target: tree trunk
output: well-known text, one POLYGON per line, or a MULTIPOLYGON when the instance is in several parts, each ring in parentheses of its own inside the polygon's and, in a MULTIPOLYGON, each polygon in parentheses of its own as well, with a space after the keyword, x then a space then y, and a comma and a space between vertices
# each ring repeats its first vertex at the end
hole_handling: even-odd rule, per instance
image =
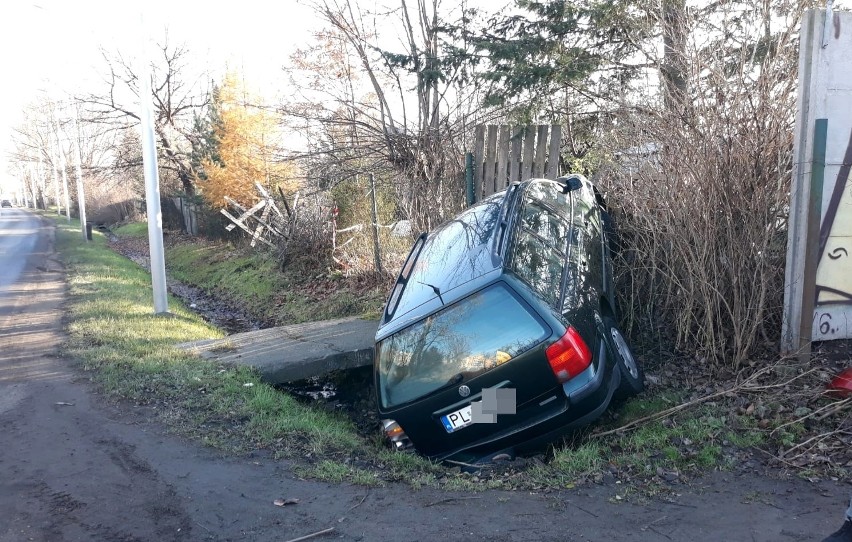
POLYGON ((687 33, 685 0, 662 0, 662 14, 664 53, 663 64, 660 71, 663 85, 664 104, 667 110, 681 112, 687 103, 688 75, 688 67, 686 61, 686 41, 687 33))

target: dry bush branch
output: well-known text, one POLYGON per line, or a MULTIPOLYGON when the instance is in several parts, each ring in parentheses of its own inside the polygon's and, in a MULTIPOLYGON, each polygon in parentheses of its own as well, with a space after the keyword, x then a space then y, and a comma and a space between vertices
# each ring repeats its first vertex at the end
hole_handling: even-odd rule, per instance
MULTIPOLYGON (((672 407, 631 421, 619 427, 609 430, 593 433, 591 437, 598 438, 610 435, 623 433, 629 430, 634 430, 648 423, 675 415, 696 406, 721 397, 728 397, 745 394, 754 394, 765 395, 773 391, 783 390, 786 397, 790 396, 789 387, 798 381, 802 381, 817 374, 822 368, 812 367, 792 377, 766 383, 760 383, 774 374, 780 374, 786 372, 787 367, 783 366, 784 360, 780 360, 772 364, 758 369, 736 383, 726 388, 676 405, 672 407)), ((841 411, 845 408, 852 407, 852 398, 846 398, 825 405, 804 415, 775 427, 769 434, 774 435, 789 426, 811 419, 822 420, 841 411)), ((824 436, 843 433, 843 429, 839 427, 825 432, 824 436)), ((814 383, 807 383, 803 384, 812 392, 814 383)), ((795 448, 805 445, 808 440, 794 447, 795 448)))
MULTIPOLYGON (((592 433, 591 437, 598 438, 610 435, 622 433, 628 430, 637 428, 647 423, 671 416, 689 408, 693 407, 719 397, 727 396, 739 392, 748 391, 750 388, 749 384, 756 381, 763 375, 772 370, 772 367, 765 367, 750 375, 744 380, 724 390, 719 391, 682 403, 670 408, 632 421, 617 428, 601 432, 592 433)), ((783 384, 778 384, 777 387, 783 386, 783 384)), ((765 389, 766 385, 760 388, 765 389)))
POLYGON ((794 420, 789 421, 774 428, 771 434, 775 434, 784 428, 804 421, 808 419, 813 418, 821 420, 841 410, 847 406, 852 405, 852 398, 849 398, 833 402, 794 420), (823 416, 817 416, 821 414, 823 416))
POLYGON ((716 366, 727 364, 737 370, 749 359, 775 345, 780 328, 786 236, 784 214, 790 177, 796 82, 789 74, 795 71, 796 60, 793 22, 777 39, 774 50, 757 64, 747 48, 724 55, 709 55, 701 49, 688 59, 693 73, 701 74, 691 85, 691 103, 682 109, 666 109, 650 115, 623 114, 610 147, 616 159, 601 177, 601 183, 611 194, 620 238, 623 300, 628 309, 643 307, 641 311, 628 310, 633 328, 657 329, 670 334, 669 343, 676 351, 690 352, 716 366))

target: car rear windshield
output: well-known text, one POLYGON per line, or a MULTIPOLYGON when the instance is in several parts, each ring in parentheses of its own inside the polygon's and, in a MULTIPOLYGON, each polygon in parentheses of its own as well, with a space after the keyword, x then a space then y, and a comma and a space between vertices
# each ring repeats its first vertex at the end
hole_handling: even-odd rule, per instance
POLYGON ((524 305, 505 285, 498 283, 476 293, 379 342, 376 352, 379 370, 379 386, 381 402, 385 409, 412 401, 446 386, 480 374, 505 363, 543 340, 549 332, 543 323, 528 310, 524 305))

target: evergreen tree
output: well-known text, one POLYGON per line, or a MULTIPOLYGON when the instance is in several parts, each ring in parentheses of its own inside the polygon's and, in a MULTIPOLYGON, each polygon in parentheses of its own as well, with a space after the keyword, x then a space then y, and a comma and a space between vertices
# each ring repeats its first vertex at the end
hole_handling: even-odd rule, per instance
POLYGON ((476 46, 488 55, 488 64, 482 77, 491 84, 486 99, 486 105, 514 105, 530 111, 542 107, 553 107, 553 98, 569 92, 594 102, 621 94, 625 84, 637 76, 648 63, 642 56, 642 46, 652 31, 652 19, 642 3, 619 0, 582 0, 578 1, 516 0, 516 6, 521 12, 497 17, 474 38, 476 46))
POLYGON ((205 161, 209 161, 220 166, 223 165, 219 152, 220 141, 219 135, 223 127, 220 111, 221 100, 219 86, 214 83, 211 94, 212 99, 206 110, 204 115, 195 114, 193 121, 190 158, 191 166, 196 175, 196 179, 200 181, 207 181, 207 175, 203 165, 205 161))

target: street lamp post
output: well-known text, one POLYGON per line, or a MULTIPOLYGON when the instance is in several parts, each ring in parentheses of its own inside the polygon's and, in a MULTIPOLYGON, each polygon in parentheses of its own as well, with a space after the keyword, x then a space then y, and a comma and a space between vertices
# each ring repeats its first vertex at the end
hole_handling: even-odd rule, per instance
POLYGON ((75 151, 77 185, 76 183, 78 202, 78 210, 83 239, 88 242, 89 238, 87 230, 87 222, 85 198, 85 192, 83 182, 81 162, 80 137, 79 114, 75 106, 74 119, 76 131, 75 143, 74 147, 75 151))
POLYGON ((154 308, 155 314, 168 313, 168 301, 166 287, 162 224, 158 170, 153 125, 151 98, 151 74, 145 42, 147 34, 144 30, 144 21, 140 21, 142 29, 142 52, 140 64, 140 79, 141 87, 139 91, 143 157, 143 167, 146 190, 146 202, 148 222, 148 229, 154 308))
POLYGON ((67 175, 67 163, 65 153, 60 138, 59 123, 55 106, 53 109, 53 117, 54 129, 56 137, 57 152, 59 156, 59 164, 61 168, 62 181, 66 218, 69 224, 71 220, 70 209, 70 198, 67 175))

